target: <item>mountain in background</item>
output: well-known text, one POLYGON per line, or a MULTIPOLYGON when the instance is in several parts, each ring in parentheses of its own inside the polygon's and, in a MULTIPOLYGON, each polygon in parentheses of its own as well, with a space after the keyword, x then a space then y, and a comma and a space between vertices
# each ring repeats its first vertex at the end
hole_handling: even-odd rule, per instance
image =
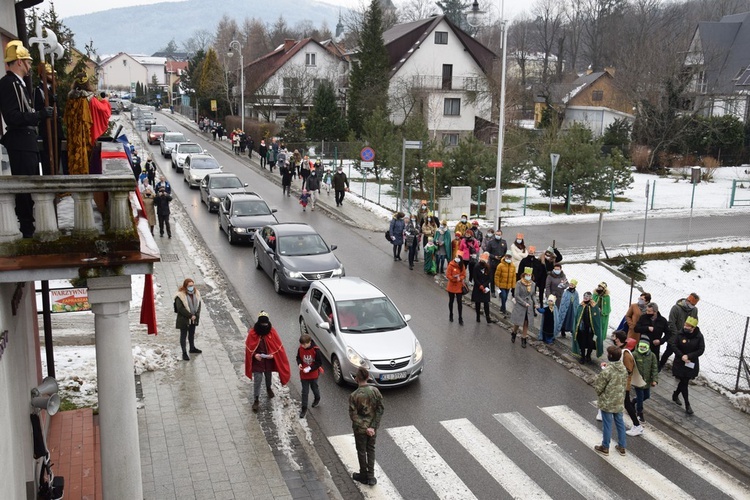
POLYGON ((309 21, 318 28, 325 20, 329 28, 333 32, 339 16, 339 7, 312 0, 276 0, 271 4, 254 0, 186 0, 181 2, 169 2, 120 8, 83 15, 67 17, 62 20, 75 34, 76 47, 80 50, 92 39, 97 52, 101 55, 112 55, 122 52, 149 55, 166 47, 173 38, 181 51, 183 43, 197 30, 204 29, 214 34, 217 24, 225 13, 241 26, 246 18, 260 18, 270 26, 282 15, 288 27, 294 27, 299 21, 309 21))

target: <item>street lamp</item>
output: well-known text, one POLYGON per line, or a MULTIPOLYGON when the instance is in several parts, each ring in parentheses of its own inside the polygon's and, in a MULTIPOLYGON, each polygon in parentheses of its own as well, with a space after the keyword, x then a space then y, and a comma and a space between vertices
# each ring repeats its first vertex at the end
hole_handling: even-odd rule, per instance
POLYGON ((245 114, 244 99, 244 58, 242 49, 242 45, 238 40, 234 40, 230 42, 230 49, 226 55, 231 58, 233 55, 233 50, 235 49, 239 51, 240 59, 240 83, 241 105, 240 115, 241 117, 241 129, 244 130, 244 118, 245 114))
MULTIPOLYGON (((501 213, 500 209, 502 200, 501 183, 502 163, 504 144, 506 77, 507 43, 507 25, 504 15, 504 0, 501 0, 501 25, 502 41, 501 84, 498 132, 497 160, 496 173, 496 189, 495 211, 497 219, 497 229, 500 229, 501 223, 501 213)), ((477 28, 479 26, 486 12, 479 10, 478 0, 474 0, 471 8, 466 15, 466 19, 470 26, 477 28)))

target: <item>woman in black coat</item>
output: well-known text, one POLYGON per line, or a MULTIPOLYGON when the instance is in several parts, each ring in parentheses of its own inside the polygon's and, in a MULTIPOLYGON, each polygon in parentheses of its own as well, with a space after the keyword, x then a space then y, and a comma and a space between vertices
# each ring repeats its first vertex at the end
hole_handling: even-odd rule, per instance
POLYGON ((677 389, 672 395, 672 399, 676 404, 682 405, 678 395, 682 394, 685 404, 685 412, 690 415, 694 413, 690 405, 688 391, 689 381, 697 377, 699 373, 699 357, 705 352, 705 344, 702 334, 697 326, 698 320, 692 317, 688 317, 683 326, 683 330, 676 335, 672 337, 670 343, 675 354, 672 370, 673 374, 679 381, 677 389))
POLYGON ((475 303, 476 317, 476 321, 480 322, 482 304, 484 304, 484 310, 487 323, 495 323, 496 321, 491 319, 489 310, 490 300, 490 289, 492 277, 487 260, 490 256, 483 254, 474 270, 473 279, 473 286, 471 300, 475 303))

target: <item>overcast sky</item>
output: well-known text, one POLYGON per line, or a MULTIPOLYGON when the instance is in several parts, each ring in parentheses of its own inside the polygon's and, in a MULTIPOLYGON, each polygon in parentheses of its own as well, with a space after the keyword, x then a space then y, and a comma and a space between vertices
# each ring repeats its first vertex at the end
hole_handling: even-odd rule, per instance
MULTIPOLYGON (((63 18, 71 16, 85 14, 98 11, 102 11, 120 7, 124 7, 136 5, 145 5, 169 1, 180 1, 178 0, 108 0, 104 1, 98 0, 54 0, 55 8, 59 16, 63 18)), ((506 14, 512 18, 524 9, 528 9, 531 4, 528 0, 505 0, 505 4, 506 14)), ((320 0, 329 4, 346 7, 354 8, 358 7, 363 0, 320 0)), ((493 10, 498 11, 501 0, 479 0, 480 8, 487 9, 491 3, 493 10)), ((406 2, 406 0, 392 0, 394 4, 398 6, 406 2)), ((49 1, 45 1, 41 6, 45 11, 49 6, 49 1)))

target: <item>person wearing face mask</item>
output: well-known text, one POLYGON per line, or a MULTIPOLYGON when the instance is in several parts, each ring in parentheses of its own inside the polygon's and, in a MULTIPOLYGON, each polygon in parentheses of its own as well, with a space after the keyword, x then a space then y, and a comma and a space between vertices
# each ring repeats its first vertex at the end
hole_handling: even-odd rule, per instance
POLYGON ((479 226, 479 222, 477 220, 473 220, 472 222, 472 226, 471 228, 474 235, 474 237, 478 242, 480 246, 480 250, 483 245, 483 242, 484 236, 479 226))
POLYGON ((522 260, 528 256, 529 254, 524 241, 524 237, 523 233, 517 233, 516 238, 509 248, 512 256, 514 266, 518 268, 522 260))
POLYGON ((447 282, 446 289, 449 295, 449 321, 453 322, 454 317, 453 312, 453 306, 455 300, 457 302, 458 316, 458 323, 463 326, 462 311, 462 294, 464 282, 466 275, 466 269, 459 255, 450 261, 447 268, 446 273, 447 282))
POLYGON ((683 405, 678 396, 683 395, 686 414, 690 415, 694 413, 690 404, 688 390, 690 380, 696 378, 699 373, 699 357, 705 352, 705 345, 704 338, 698 327, 698 318, 689 315, 685 320, 681 330, 675 335, 670 343, 675 355, 672 370, 673 376, 679 380, 678 385, 672 396, 672 401, 678 405, 683 405))
POLYGON ((601 314, 602 334, 606 336, 609 324, 609 319, 611 312, 611 307, 610 294, 606 282, 602 282, 596 287, 591 300, 601 309, 601 314))
POLYGON ((643 427, 642 425, 645 421, 643 407, 644 402, 650 398, 650 389, 658 384, 658 357, 651 349, 651 342, 648 335, 642 334, 636 349, 633 353, 634 358, 637 369, 634 373, 632 379, 632 385, 635 390, 635 407, 639 425, 631 428, 627 433, 630 436, 637 436, 643 434, 643 427))
MULTIPOLYGON (((671 308, 668 321, 672 332, 681 332, 687 318, 691 317, 698 320, 698 313, 697 304, 701 298, 695 293, 691 293, 688 297, 678 300, 676 304, 671 308)), ((673 352, 673 347, 671 342, 669 342, 660 360, 659 366, 659 370, 663 369, 666 363, 673 352)))
POLYGON ((601 326, 600 311, 591 301, 592 295, 590 292, 585 292, 579 308, 574 331, 574 341, 571 346, 573 354, 580 355, 580 363, 592 362, 591 356, 595 349, 597 353, 597 358, 601 356, 603 352, 603 346, 602 342, 596 342, 600 337, 601 326))
POLYGON ((195 287, 194 280, 186 278, 174 297, 174 310, 177 314, 176 321, 176 328, 180 330, 180 343, 182 351, 182 359, 186 361, 190 360, 188 352, 186 348, 186 339, 189 343, 189 353, 196 354, 203 352, 195 346, 194 340, 196 327, 198 326, 199 322, 202 304, 201 296, 199 292, 195 287))
POLYGON ((511 342, 515 343, 516 338, 519 327, 522 327, 522 348, 526 348, 529 324, 533 324, 535 309, 536 285, 533 280, 532 268, 525 268, 521 279, 516 283, 514 299, 515 303, 511 315, 511 323, 514 325, 511 333, 511 342))
POLYGON ((554 266, 553 272, 550 272, 545 282, 545 296, 548 297, 553 294, 556 298, 556 305, 560 306, 562 295, 568 284, 568 280, 559 263, 554 266))
POLYGON ((645 334, 650 340, 651 349, 658 359, 660 355, 661 345, 668 343, 674 334, 668 321, 660 314, 658 304, 651 302, 646 307, 646 312, 639 319, 636 325, 635 329, 641 339, 645 334))
POLYGON ((554 295, 550 295, 547 300, 546 307, 540 307, 539 312, 541 315, 541 320, 538 337, 538 340, 545 342, 547 344, 553 344, 556 336, 557 328, 559 321, 559 310, 556 304, 556 298, 554 295))
POLYGON ((472 230, 467 230, 463 238, 460 243, 459 252, 463 260, 464 265, 468 267, 468 272, 469 282, 471 283, 473 279, 473 272, 477 262, 479 254, 479 242, 474 238, 472 230))
POLYGON ((571 279, 562 295, 559 306, 559 335, 564 338, 566 337, 566 332, 573 332, 577 316, 580 299, 577 290, 578 281, 575 279, 571 279))
POLYGON ((625 367, 628 374, 624 397, 624 407, 632 423, 632 428, 638 427, 640 423, 636 414, 635 406, 630 393, 632 385, 632 378, 638 373, 634 358, 632 351, 637 346, 635 342, 627 343, 631 340, 627 338, 627 332, 620 330, 616 330, 612 336, 612 340, 615 346, 619 347, 622 351, 622 362, 625 367))
POLYGON ((343 171, 343 168, 340 164, 337 168, 336 172, 333 176, 333 186, 334 188, 336 205, 337 207, 342 206, 345 194, 345 192, 349 190, 349 181, 346 175, 343 171))
POLYGON ((516 284, 516 271, 512 261, 512 257, 508 251, 497 265, 494 274, 494 285, 497 290, 499 290, 501 305, 501 313, 507 316, 506 304, 508 296, 516 284))
POLYGON ((621 361, 622 351, 616 346, 612 345, 607 348, 608 362, 602 364, 602 370, 597 376, 593 385, 598 397, 597 404, 602 413, 602 444, 594 446, 595 451, 605 456, 609 455, 609 449, 611 440, 613 419, 617 430, 618 442, 615 448, 622 455, 626 455, 626 444, 627 436, 622 413, 624 408, 623 395, 627 382, 627 370, 621 361))
MULTIPOLYGON (((485 250, 490 254, 490 271, 494 277, 495 276, 498 265, 507 253, 507 243, 502 237, 502 231, 498 229, 491 238, 488 233, 486 240, 485 250)), ((491 291, 492 297, 496 297, 496 285, 494 279, 491 285, 491 291)), ((515 286, 515 282, 519 279, 522 272, 519 270, 517 274, 512 281, 511 290, 515 286)))
POLYGON ((456 225, 453 232, 460 232, 463 236, 471 227, 468 221, 468 216, 465 212, 461 216, 460 221, 456 225))
MULTIPOLYGON (((421 200, 420 206, 417 212, 417 215, 415 221, 418 227, 422 227, 427 220, 431 218, 431 215, 427 205, 427 200, 421 200)), ((426 237, 422 244, 426 244, 426 237)))
POLYGON ((413 270, 419 243, 419 230, 416 226, 414 219, 416 218, 413 214, 410 218, 408 215, 405 219, 405 224, 403 233, 404 237, 405 248, 408 252, 407 256, 408 256, 409 269, 413 270))
POLYGON ((440 226, 436 231, 434 241, 436 248, 435 254, 436 264, 436 272, 441 274, 445 271, 446 261, 450 259, 451 239, 451 234, 447 224, 447 219, 440 222, 440 226))
POLYGON ((431 238, 435 239, 436 234, 438 227, 434 221, 433 217, 425 217, 419 225, 422 235, 422 247, 425 248, 429 239, 431 238))
POLYGON ((457 257, 461 257, 460 249, 460 245, 463 240, 463 236, 461 232, 456 232, 452 241, 451 239, 451 251, 450 258, 453 259, 457 257))
POLYGON ((253 327, 249 329, 246 339, 245 364, 245 373, 248 378, 253 381, 253 391, 254 401, 252 407, 252 412, 259 412, 259 397, 262 383, 264 379, 269 400, 275 396, 272 387, 272 372, 277 372, 282 386, 286 386, 290 379, 291 373, 288 357, 279 335, 272 325, 268 314, 261 310, 253 327))
POLYGON ((404 239, 404 234, 405 224, 404 220, 405 214, 402 212, 397 212, 393 217, 390 223, 389 232, 391 239, 391 243, 393 247, 393 255, 394 261, 401 261, 401 252, 404 239))
MULTIPOLYGON (((635 327, 642 314, 646 312, 646 305, 651 302, 651 294, 647 292, 643 292, 639 297, 636 303, 631 304, 626 313, 624 320, 628 327, 628 334, 629 338, 633 338, 637 341, 640 335, 635 331, 635 327)), ((621 321, 621 329, 624 328, 621 321)))
POLYGON ((471 299, 475 304, 476 312, 476 321, 480 322, 482 304, 484 306, 485 316, 487 323, 494 323, 497 321, 491 318, 489 309, 490 301, 490 283, 493 277, 491 276, 488 263, 489 255, 485 252, 480 257, 477 265, 475 269, 473 278, 474 286, 472 290, 471 299))

